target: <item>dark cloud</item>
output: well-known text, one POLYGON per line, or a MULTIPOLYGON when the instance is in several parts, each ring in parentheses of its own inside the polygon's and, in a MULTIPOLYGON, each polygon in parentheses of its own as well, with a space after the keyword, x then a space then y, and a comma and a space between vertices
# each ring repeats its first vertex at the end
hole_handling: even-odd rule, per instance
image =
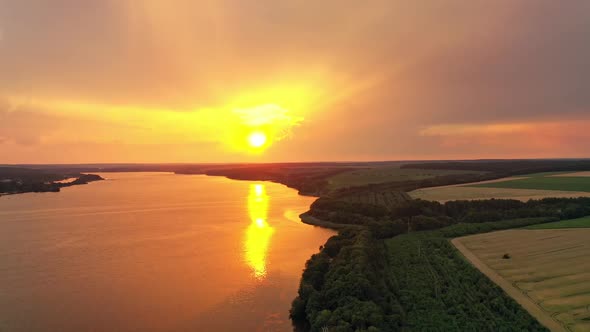
POLYGON ((590 3, 586 1, 557 2, 553 1, 529 1, 525 7, 522 2, 514 1, 521 4, 498 31, 494 31, 483 37, 472 36, 450 47, 438 51, 407 69, 404 76, 414 90, 427 92, 427 98, 415 99, 416 110, 430 115, 427 122, 477 122, 571 118, 590 114, 590 43, 586 42, 590 29, 590 3))

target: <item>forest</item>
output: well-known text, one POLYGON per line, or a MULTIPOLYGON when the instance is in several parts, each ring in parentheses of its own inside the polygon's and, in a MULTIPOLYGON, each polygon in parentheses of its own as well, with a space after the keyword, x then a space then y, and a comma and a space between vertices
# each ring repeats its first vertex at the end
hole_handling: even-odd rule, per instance
POLYGON ((338 224, 363 225, 368 227, 376 238, 386 238, 412 231, 419 231, 436 229, 458 223, 479 223, 521 218, 550 217, 562 220, 582 217, 590 214, 590 198, 586 197, 574 198, 546 198, 539 200, 531 200, 524 202, 516 200, 502 199, 478 200, 473 201, 461 200, 442 203, 417 199, 399 202, 397 206, 388 209, 384 206, 351 202, 337 198, 321 197, 312 204, 307 214, 319 219, 338 224))
POLYGON ((306 263, 297 298, 292 302, 291 317, 295 325, 305 331, 321 331, 325 326, 331 331, 392 331, 405 330, 428 331, 546 331, 541 325, 491 281, 465 260, 449 241, 453 237, 538 224, 590 215, 590 198, 565 199, 550 198, 525 202, 512 200, 452 201, 443 204, 429 201, 411 200, 400 204, 393 209, 334 198, 322 197, 313 204, 308 214, 334 223, 351 225, 356 227, 342 230, 333 237, 306 263))

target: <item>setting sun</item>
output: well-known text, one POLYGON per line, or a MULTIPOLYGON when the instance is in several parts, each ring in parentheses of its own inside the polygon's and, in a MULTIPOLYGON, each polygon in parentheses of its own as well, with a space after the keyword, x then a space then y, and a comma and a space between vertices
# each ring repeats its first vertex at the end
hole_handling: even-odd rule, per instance
POLYGON ((590 0, 444 1, 375 0, 371 1, 235 0, 0 0, 0 317, 0 332, 157 331, 325 331, 590 331, 590 0))
POLYGON ((264 146, 267 141, 267 135, 261 132, 253 132, 255 133, 251 133, 248 137, 248 142, 251 147, 255 148, 259 148, 263 146, 264 146))

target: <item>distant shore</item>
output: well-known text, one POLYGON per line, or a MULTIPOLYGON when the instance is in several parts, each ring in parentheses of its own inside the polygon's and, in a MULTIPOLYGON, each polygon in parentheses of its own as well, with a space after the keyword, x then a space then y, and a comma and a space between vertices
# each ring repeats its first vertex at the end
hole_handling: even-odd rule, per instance
POLYGON ((0 197, 10 195, 28 193, 59 192, 63 188, 78 185, 83 185, 92 182, 106 180, 99 175, 93 174, 80 174, 80 175, 73 177, 75 180, 68 182, 53 181, 49 182, 24 182, 18 179, 6 183, 10 183, 11 191, 0 193, 0 197))

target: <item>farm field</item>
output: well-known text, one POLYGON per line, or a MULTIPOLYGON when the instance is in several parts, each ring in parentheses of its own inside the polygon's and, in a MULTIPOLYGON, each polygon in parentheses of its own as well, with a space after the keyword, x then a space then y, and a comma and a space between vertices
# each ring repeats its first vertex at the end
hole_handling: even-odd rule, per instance
POLYGON ((590 177, 586 176, 564 176, 567 174, 558 174, 560 175, 544 176, 535 176, 519 179, 500 182, 489 183, 470 185, 474 187, 497 188, 524 189, 549 190, 584 192, 590 192, 590 177))
MULTIPOLYGON (((465 259, 450 243, 449 238, 471 234, 534 224, 543 222, 543 218, 530 218, 471 224, 457 224, 433 231, 407 233, 385 240, 388 255, 387 274, 386 280, 393 280, 392 287, 401 307, 408 311, 401 330, 414 331, 547 331, 539 323, 549 326, 528 315, 524 309, 465 259)), ((399 330, 396 327, 385 331, 399 330)), ((552 321, 559 328, 558 324, 552 321)))
POLYGON ((534 316, 541 321, 553 320, 569 331, 590 331, 590 246, 588 242, 590 235, 590 229, 553 229, 540 230, 515 229, 462 237, 452 240, 453 244, 479 269, 500 286, 534 316), (510 258, 503 258, 506 254, 510 258))
POLYGON ((527 201, 531 199, 540 199, 549 197, 564 198, 590 197, 590 192, 561 191, 555 190, 514 189, 500 188, 470 187, 460 186, 448 187, 436 187, 419 189, 408 193, 412 198, 417 198, 425 200, 438 201, 442 203, 454 200, 481 200, 494 198, 499 199, 514 199, 522 201, 527 201))
POLYGON ((575 173, 553 172, 551 173, 539 173, 476 183, 458 185, 424 188, 410 192, 409 195, 413 198, 443 202, 454 200, 476 200, 496 198, 499 199, 514 199, 524 201, 531 199, 540 199, 550 197, 563 198, 590 197, 590 177, 586 176, 579 176, 580 172, 575 173))
POLYGON ((562 177, 590 177, 590 171, 582 171, 580 172, 576 172, 572 173, 568 172, 561 172, 558 174, 553 175, 553 176, 562 177))
POLYGON ((328 188, 334 190, 342 188, 389 182, 416 180, 421 180, 445 175, 468 174, 478 174, 483 172, 473 171, 439 170, 407 169, 399 168, 399 165, 379 167, 356 170, 348 172, 344 172, 331 177, 328 180, 329 183, 328 188))
POLYGON ((587 217, 579 218, 578 219, 564 220, 556 222, 542 224, 525 227, 528 229, 553 229, 576 228, 590 228, 590 216, 587 217))
POLYGON ((411 197, 405 193, 400 191, 370 191, 364 192, 354 193, 346 196, 343 200, 353 203, 358 203, 376 205, 385 207, 389 209, 394 209, 407 201, 411 200, 411 197))

